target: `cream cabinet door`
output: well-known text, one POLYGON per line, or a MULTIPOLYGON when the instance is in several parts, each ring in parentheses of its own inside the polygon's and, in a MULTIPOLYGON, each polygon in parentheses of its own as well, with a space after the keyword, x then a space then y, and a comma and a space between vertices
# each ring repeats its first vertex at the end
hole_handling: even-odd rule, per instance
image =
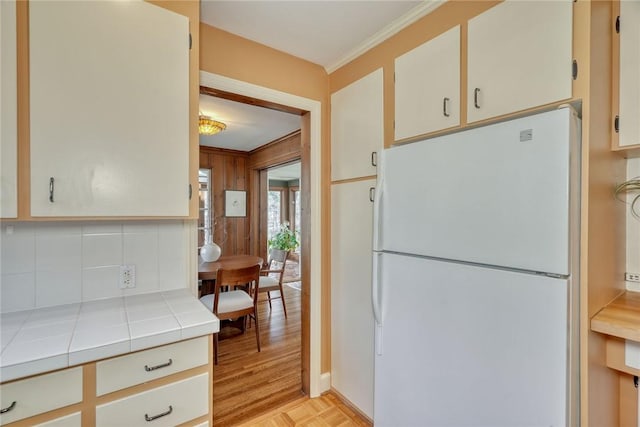
POLYGON ((17 218, 17 97, 16 80, 17 76, 16 41, 16 0, 2 0, 0 4, 0 132, 0 218, 17 218))
POLYGON ((187 216, 189 193, 189 67, 189 23, 186 17, 143 1, 96 2, 54 1, 31 1, 29 11, 30 73, 31 215, 37 216, 187 216))
POLYGON ((395 141, 431 132, 460 125, 460 27, 456 26, 450 30, 395 59, 395 141))
POLYGON ((380 68, 368 75, 332 94, 331 101, 331 178, 334 181, 367 176, 376 175, 375 159, 376 153, 383 148, 384 143, 383 112, 383 70, 380 68))
POLYGON ((622 0, 620 4, 620 45, 619 122, 619 143, 621 147, 640 144, 640 98, 640 1, 622 0))
POLYGON ((371 305, 372 256, 373 204, 370 200, 370 188, 375 187, 375 180, 366 180, 332 185, 331 224, 331 353, 332 369, 331 376, 332 386, 369 417, 373 419, 374 335, 374 322, 371 305))
POLYGON ((469 123, 570 98, 572 93, 572 14, 573 2, 569 0, 545 1, 527 1, 508 0, 471 19, 468 24, 468 76, 467 113, 469 123))

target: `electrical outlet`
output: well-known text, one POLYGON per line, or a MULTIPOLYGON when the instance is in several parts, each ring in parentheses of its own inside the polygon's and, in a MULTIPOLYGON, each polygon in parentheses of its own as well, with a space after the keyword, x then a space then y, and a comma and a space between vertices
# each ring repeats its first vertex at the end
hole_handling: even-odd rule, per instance
POLYGON ((119 287, 120 289, 135 288, 136 285, 135 280, 135 265, 120 265, 119 287))
POLYGON ((626 274, 625 272, 625 281, 634 282, 640 282, 640 273, 631 273, 627 272, 626 274))

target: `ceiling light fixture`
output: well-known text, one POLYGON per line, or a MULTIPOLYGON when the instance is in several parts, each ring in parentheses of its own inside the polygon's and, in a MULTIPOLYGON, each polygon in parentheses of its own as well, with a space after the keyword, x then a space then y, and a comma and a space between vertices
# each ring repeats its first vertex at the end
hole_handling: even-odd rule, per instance
POLYGON ((222 131, 226 129, 226 124, 212 119, 212 118, 201 114, 199 117, 199 134, 206 135, 213 135, 222 131))

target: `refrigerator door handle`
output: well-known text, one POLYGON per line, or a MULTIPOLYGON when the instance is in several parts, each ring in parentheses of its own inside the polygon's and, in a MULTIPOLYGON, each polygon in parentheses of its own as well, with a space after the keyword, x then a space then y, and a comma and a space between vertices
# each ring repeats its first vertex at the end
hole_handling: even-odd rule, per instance
POLYGON ((372 276, 372 304, 374 319, 375 335, 374 339, 375 345, 375 350, 377 355, 382 355, 382 320, 380 294, 380 281, 381 261, 382 253, 378 252, 374 252, 372 262, 373 267, 372 276))
MULTIPOLYGON (((377 251, 382 250, 380 240, 380 228, 382 221, 381 203, 383 198, 384 178, 382 174, 382 168, 379 168, 378 179, 376 183, 376 186, 373 191, 374 196, 372 202, 373 200, 373 232, 372 243, 373 251, 377 251)), ((382 160, 382 156, 379 156, 379 165, 381 165, 382 160)))

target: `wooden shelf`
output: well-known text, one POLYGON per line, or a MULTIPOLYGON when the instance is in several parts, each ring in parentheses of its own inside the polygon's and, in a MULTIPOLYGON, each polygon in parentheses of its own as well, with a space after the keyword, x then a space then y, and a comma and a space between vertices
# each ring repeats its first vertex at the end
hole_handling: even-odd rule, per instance
POLYGON ((640 342, 640 292, 631 292, 627 291, 602 309, 591 319, 591 330, 624 339, 640 342))

